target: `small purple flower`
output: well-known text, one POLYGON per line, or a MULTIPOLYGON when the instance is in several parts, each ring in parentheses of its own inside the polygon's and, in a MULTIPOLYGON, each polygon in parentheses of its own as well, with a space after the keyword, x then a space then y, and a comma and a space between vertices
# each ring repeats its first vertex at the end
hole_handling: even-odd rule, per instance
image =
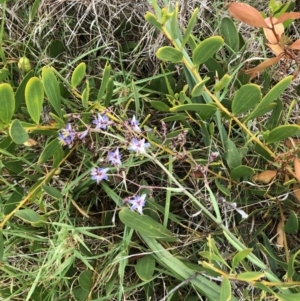
POLYGON ((150 143, 145 142, 145 139, 138 140, 135 138, 133 138, 129 147, 127 148, 130 150, 132 150, 138 153, 142 154, 146 153, 145 147, 146 148, 150 147, 150 143))
POLYGON ((60 133, 58 138, 63 145, 69 145, 67 146, 72 147, 74 142, 75 136, 76 138, 76 133, 72 128, 71 124, 69 122, 64 130, 63 128, 60 133))
POLYGON ((135 115, 134 114, 131 120, 130 119, 130 124, 133 130, 136 132, 140 133, 141 131, 140 126, 139 128, 139 123, 136 119, 135 115))
POLYGON ((102 168, 98 167, 96 168, 92 168, 91 171, 91 178, 92 180, 96 180, 98 185, 102 180, 108 180, 108 178, 107 174, 106 174, 109 169, 110 168, 102 168))
POLYGON ((96 125, 96 129, 102 129, 106 130, 107 126, 111 124, 111 123, 108 116, 107 115, 103 115, 103 116, 99 113, 98 112, 98 117, 93 120, 92 123, 96 125))
POLYGON ((137 210, 142 216, 142 210, 146 202, 145 197, 146 199, 146 194, 142 194, 141 196, 136 196, 131 199, 130 198, 127 202, 131 204, 131 210, 137 210))
POLYGON ((121 159, 122 155, 120 154, 119 153, 119 148, 118 148, 113 152, 114 151, 109 151, 108 154, 108 160, 112 165, 117 166, 122 165, 122 163, 120 159, 121 159))
POLYGON ((76 133, 78 134, 78 138, 82 140, 83 139, 86 137, 89 132, 89 128, 88 128, 84 131, 76 133))

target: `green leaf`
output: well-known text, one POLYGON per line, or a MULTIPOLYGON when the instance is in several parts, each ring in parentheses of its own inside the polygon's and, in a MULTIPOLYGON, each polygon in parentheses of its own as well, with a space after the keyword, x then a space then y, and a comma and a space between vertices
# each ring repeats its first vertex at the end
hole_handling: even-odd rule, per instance
POLYGON ((266 142, 268 143, 266 144, 270 144, 272 143, 281 141, 287 138, 292 137, 296 134, 297 134, 300 128, 298 125, 283 125, 277 127, 271 131, 270 132, 266 142))
POLYGON ((219 301, 230 301, 231 299, 232 294, 231 289, 231 285, 229 280, 228 277, 222 277, 222 281, 220 297, 219 301))
POLYGON ((23 199, 24 195, 24 190, 23 188, 19 186, 19 187, 17 186, 14 191, 9 198, 5 203, 3 210, 3 213, 6 215, 12 212, 17 206, 22 199, 23 199))
POLYGON ((225 42, 230 48, 236 52, 239 50, 239 35, 237 30, 236 27, 231 19, 227 17, 226 17, 222 19, 220 28, 222 36, 224 37, 225 42))
POLYGON ((269 111, 268 109, 272 102, 276 100, 284 91, 290 84, 292 82, 293 76, 288 76, 275 85, 263 98, 261 101, 255 108, 252 112, 245 120, 246 121, 262 116, 264 114, 269 111))
POLYGON ((21 104, 25 103, 25 89, 28 82, 33 76, 33 71, 31 71, 27 73, 19 85, 17 89, 15 94, 16 106, 15 110, 17 110, 20 106, 21 104))
POLYGON ((8 69, 7 68, 4 68, 0 69, 0 83, 1 83, 8 77, 9 73, 8 69))
POLYGON ((4 123, 4 124, 8 124, 10 122, 15 110, 15 98, 14 94, 13 89, 9 84, 5 83, 1 84, 0 85, 0 121, 4 123))
POLYGON ((31 8, 29 16, 29 22, 31 22, 34 18, 36 14, 40 4, 41 0, 35 0, 31 8))
POLYGON ((4 252, 4 241, 2 229, 0 229, 0 262, 3 262, 4 252))
POLYGON ((160 48, 159 48, 157 52, 156 53, 157 58, 165 62, 167 62, 178 63, 182 61, 183 57, 183 53, 179 50, 178 50, 173 47, 169 46, 165 46, 160 48))
POLYGON ((269 130, 271 130, 278 126, 281 123, 283 115, 283 103, 279 98, 275 100, 276 105, 272 112, 272 113, 265 126, 269 130))
POLYGON ((38 160, 38 164, 42 164, 46 162, 49 158, 53 156, 57 149, 60 145, 60 143, 58 139, 55 139, 48 143, 42 152, 38 160))
POLYGON ((16 216, 22 219, 23 221, 31 223, 37 223, 41 221, 41 217, 33 210, 29 208, 25 209, 19 210, 15 213, 15 217, 16 216))
POLYGON ((276 294, 276 296, 278 299, 278 301, 296 301, 300 300, 300 293, 286 293, 282 294, 276 294))
POLYGON ((102 79, 101 84, 97 97, 97 100, 99 103, 104 95, 107 85, 108 81, 110 77, 111 67, 108 63, 107 61, 104 70, 102 79))
POLYGON ((232 169, 236 168, 242 164, 240 154, 233 141, 229 139, 227 139, 225 147, 226 147, 226 160, 228 165, 230 169, 232 169))
POLYGON ((9 133, 13 141, 17 144, 22 144, 28 140, 29 138, 29 136, 25 129, 23 127, 21 123, 18 119, 16 119, 10 124, 9 133))
POLYGON ((90 293, 90 292, 86 290, 81 287, 75 287, 72 289, 72 293, 73 295, 75 300, 78 301, 86 301, 90 293))
POLYGON ((156 16, 149 12, 147 12, 145 16, 144 16, 147 21, 156 28, 161 31, 162 31, 162 25, 158 22, 156 16))
POLYGON ((27 108, 30 115, 33 121, 37 124, 39 124, 42 108, 44 96, 44 90, 43 85, 40 79, 36 77, 32 77, 28 82, 25 89, 25 99, 27 108))
POLYGON ((239 263, 245 259, 252 251, 253 250, 249 248, 238 252, 239 253, 235 254, 232 260, 232 269, 235 270, 239 263))
POLYGON ((49 101, 57 114, 60 118, 62 118, 61 103, 61 97, 59 84, 55 75, 52 68, 48 67, 43 67, 42 70, 42 79, 45 91, 46 94, 49 101))
POLYGON ((265 275, 265 274, 261 272, 243 272, 245 273, 241 273, 237 275, 237 279, 244 281, 250 282, 259 280, 260 279, 266 276, 265 275))
POLYGON ((298 267, 298 261, 296 261, 297 256, 300 254, 300 250, 299 249, 296 253, 291 256, 288 262, 288 266, 287 275, 286 275, 288 280, 289 279, 293 277, 295 273, 295 264, 296 262, 296 267, 298 267))
POLYGON ((189 111, 196 111, 199 115, 202 120, 205 120, 209 118, 216 112, 217 108, 214 104, 200 104, 196 103, 194 104, 188 104, 180 105, 170 108, 170 112, 189 111))
POLYGON ((122 209, 119 213, 119 217, 122 222, 127 226, 148 237, 163 241, 172 242, 176 242, 177 240, 168 229, 159 223, 155 221, 150 217, 146 215, 141 215, 126 208, 127 209, 122 209))
POLYGON ((196 8, 193 13, 189 20, 187 27, 185 31, 182 39, 181 46, 183 48, 187 42, 197 21, 197 18, 199 10, 200 9, 196 8))
POLYGON ((293 234, 297 234, 299 229, 299 225, 298 218, 296 214, 292 209, 288 218, 288 219, 285 224, 283 229, 286 233, 293 234))
POLYGON ((244 165, 240 165, 232 170, 230 174, 230 177, 235 180, 239 180, 241 178, 245 180, 249 179, 249 178, 251 179, 255 172, 252 168, 249 167, 244 165))
POLYGON ((90 291, 91 287, 92 289, 93 283, 93 271, 89 270, 82 271, 78 279, 79 285, 80 285, 82 289, 89 291, 90 291))
POLYGON ((150 100, 150 105, 154 108, 159 111, 165 112, 169 112, 170 111, 170 107, 168 105, 161 101, 156 101, 152 100, 151 102, 150 100))
POLYGON ((43 189, 47 194, 51 196, 55 199, 61 199, 63 196, 59 190, 53 187, 48 186, 44 184, 42 186, 43 189))
POLYGON ((76 67, 72 74, 71 79, 71 84, 73 88, 76 88, 80 83, 82 81, 86 74, 86 64, 83 62, 76 67))
POLYGON ((90 84, 88 80, 86 82, 86 86, 82 94, 82 104, 84 108, 88 108, 89 103, 88 105, 88 103, 90 94, 90 84))
POLYGON ((109 106, 112 98, 113 93, 114 83, 113 79, 110 77, 108 80, 106 87, 106 95, 104 103, 104 106, 107 107, 109 106))
POLYGON ((223 89, 228 86, 231 81, 232 77, 230 75, 226 74, 223 74, 225 75, 219 80, 218 80, 214 86, 214 90, 217 92, 221 91, 223 89))
POLYGON ((52 58, 56 58, 60 55, 65 51, 65 47, 62 41, 57 39, 53 40, 52 40, 49 45, 47 51, 48 55, 52 58))
POLYGON ((231 195, 231 193, 230 189, 226 187, 219 182, 217 178, 215 179, 215 183, 217 187, 224 195, 229 196, 231 195))
POLYGON ((194 50, 192 55, 192 59, 195 66, 199 66, 201 64, 205 62, 210 58, 220 49, 224 42, 224 41, 221 37, 217 36, 213 36, 208 38, 201 42, 200 43, 194 50))
POLYGON ((249 84, 242 86, 236 93, 232 102, 232 113, 235 115, 248 112, 251 108, 255 107, 257 103, 261 100, 261 95, 259 86, 254 84, 249 84))
POLYGON ((201 82, 196 84, 193 89, 191 93, 192 98, 193 97, 196 97, 201 96, 201 95, 203 91, 204 86, 205 88, 205 84, 208 80, 209 82, 209 78, 206 78, 201 81, 201 82))
POLYGON ((142 281, 149 281, 153 276, 155 268, 155 260, 153 256, 151 255, 148 255, 144 256, 138 260, 136 266, 135 264, 135 269, 137 274, 142 281))

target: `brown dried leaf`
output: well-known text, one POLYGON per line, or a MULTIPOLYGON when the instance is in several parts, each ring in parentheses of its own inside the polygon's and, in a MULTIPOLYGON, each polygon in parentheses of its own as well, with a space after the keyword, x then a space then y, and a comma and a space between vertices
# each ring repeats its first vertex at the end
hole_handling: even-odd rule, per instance
POLYGON ((284 31, 284 27, 282 23, 276 24, 278 25, 273 25, 277 20, 277 18, 274 17, 263 19, 268 26, 269 28, 264 28, 263 29, 264 32, 267 40, 271 43, 274 44, 278 43, 281 39, 281 37, 284 31), (276 35, 274 34, 273 30, 269 29, 270 28, 271 28, 274 27, 274 31, 275 31, 276 35))
POLYGON ((300 162, 297 156, 294 160, 294 164, 295 174, 297 181, 300 182, 300 162))
POLYGON ((282 248, 284 244, 284 240, 285 234, 283 230, 284 223, 282 220, 278 223, 277 230, 277 246, 278 248, 282 248))
POLYGON ((300 144, 300 139, 287 138, 284 143, 285 143, 286 146, 291 149, 300 144))
POLYGON ((38 144, 38 142, 33 139, 29 138, 25 143, 24 141, 24 145, 30 147, 34 146, 38 144))
POLYGON ((289 46, 290 49, 295 50, 300 50, 300 39, 297 40, 289 46))
POLYGON ((281 45, 277 44, 270 44, 266 43, 266 44, 273 52, 276 56, 277 56, 282 53, 284 52, 284 50, 281 45))
POLYGON ((246 74, 259 73, 264 70, 264 69, 273 65, 279 61, 281 57, 280 56, 276 56, 276 57, 269 59, 266 60, 257 66, 253 68, 249 69, 245 71, 246 74))
POLYGON ((293 19, 297 19, 300 18, 300 13, 298 12, 285 12, 287 13, 283 13, 274 24, 282 23, 287 20, 293 19))
POLYGON ((295 183, 294 182, 293 189, 294 195, 296 199, 300 202, 300 190, 297 184, 295 183))
POLYGON ((228 9, 230 14, 237 19, 251 26, 255 27, 264 28, 268 28, 268 26, 265 22, 260 12, 251 6, 243 3, 239 3, 233 2, 235 3, 230 3, 228 9))
POLYGON ((259 173, 253 176, 252 180, 256 182, 261 182, 267 184, 271 182, 276 176, 277 175, 277 171, 271 170, 266 170, 266 171, 259 173))

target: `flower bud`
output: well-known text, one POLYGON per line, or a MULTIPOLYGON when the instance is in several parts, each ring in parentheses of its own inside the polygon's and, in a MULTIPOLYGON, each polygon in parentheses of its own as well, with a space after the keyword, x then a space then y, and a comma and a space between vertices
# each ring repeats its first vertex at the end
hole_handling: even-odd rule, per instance
POLYGON ((18 68, 22 71, 26 73, 30 71, 32 68, 30 62, 30 60, 26 57, 22 57, 21 59, 20 57, 18 64, 18 68))

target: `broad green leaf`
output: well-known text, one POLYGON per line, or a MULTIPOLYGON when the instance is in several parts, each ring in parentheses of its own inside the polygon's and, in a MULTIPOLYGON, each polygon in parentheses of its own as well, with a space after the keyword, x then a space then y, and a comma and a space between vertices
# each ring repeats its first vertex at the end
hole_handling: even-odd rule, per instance
POLYGON ((24 196, 24 190, 23 188, 19 186, 19 187, 17 186, 14 191, 9 198, 5 203, 3 207, 3 213, 6 215, 12 212, 17 206, 24 196))
POLYGON ((59 190, 54 187, 46 186, 48 185, 43 184, 42 187, 45 192, 49 195, 56 199, 61 199, 63 196, 59 190))
POLYGON ((43 67, 42 70, 42 79, 45 91, 46 94, 49 101, 57 114, 61 119, 62 117, 61 104, 61 97, 59 84, 55 75, 52 68, 48 67, 43 67))
POLYGON ((154 108, 159 111, 168 112, 169 112, 170 108, 168 105, 161 101, 153 101, 153 99, 150 103, 150 105, 154 108))
POLYGON ((97 101, 99 102, 101 101, 103 96, 104 96, 108 81, 110 77, 111 67, 107 62, 104 69, 103 74, 103 75, 100 88, 97 97, 97 101))
POLYGON ((73 88, 76 88, 80 83, 82 81, 86 74, 86 64, 83 62, 76 67, 72 74, 71 79, 71 84, 73 88))
POLYGON ((48 143, 42 152, 38 160, 38 164, 42 164, 46 162, 49 158, 53 156, 57 149, 60 145, 60 143, 58 139, 55 139, 48 143))
POLYGON ((93 285, 93 271, 89 270, 82 271, 78 279, 79 285, 85 290, 90 291, 93 285))
POLYGON ((60 55, 65 51, 65 47, 62 41, 57 39, 55 39, 51 41, 47 49, 47 51, 48 55, 52 58, 56 58, 60 55))
POLYGON ((235 269, 241 261, 243 261, 252 251, 252 249, 245 249, 241 251, 240 251, 236 254, 234 256, 232 260, 232 269, 235 270, 235 269))
POLYGON ((269 111, 267 110, 266 110, 270 104, 278 98, 290 84, 292 82, 293 76, 289 76, 283 79, 278 83, 265 95, 261 101, 255 108, 252 112, 246 119, 245 121, 246 121, 259 117, 269 111))
POLYGON ((251 179, 255 172, 252 168, 249 167, 244 165, 240 165, 232 170, 230 174, 230 177, 235 180, 239 180, 241 178, 245 180, 247 179, 251 179))
POLYGON ((16 119, 10 124, 9 133, 13 141, 17 144, 22 144, 26 142, 29 138, 29 136, 25 129, 23 127, 21 123, 18 119, 16 119))
POLYGON ((276 294, 277 300, 280 301, 296 301, 300 300, 300 293, 285 293, 283 294, 276 294))
POLYGON ((0 122, 4 122, 2 123, 7 124, 10 122, 15 110, 15 96, 13 90, 13 89, 9 84, 5 83, 1 84, 0 85, 0 122))
POLYGON ((231 193, 230 189, 226 187, 219 182, 217 178, 215 179, 215 183, 217 187, 224 195, 229 196, 231 195, 231 193))
POLYGON ((235 168, 236 168, 242 164, 240 154, 233 141, 229 139, 227 139, 225 147, 226 147, 226 160, 228 165, 231 170, 235 168))
POLYGON ((198 66, 203 63, 207 61, 210 58, 220 49, 224 42, 224 41, 221 37, 217 36, 213 36, 208 38, 201 42, 200 43, 194 50, 192 56, 192 58, 194 65, 198 66))
POLYGON ((114 85, 113 79, 110 77, 108 80, 106 87, 106 95, 104 103, 104 106, 107 107, 109 106, 112 98, 114 85))
POLYGON ((170 108, 170 112, 189 111, 195 111, 198 113, 202 120, 208 119, 209 118, 216 112, 217 108, 214 104, 202 104, 194 103, 192 104, 186 104, 180 105, 170 108))
POLYGON ((220 28, 222 36, 224 37, 225 42, 230 48, 236 52, 239 50, 239 35, 237 30, 236 27, 231 19, 227 17, 226 17, 222 19, 220 28))
POLYGON ((248 84, 243 86, 235 93, 235 94, 234 98, 232 102, 232 113, 235 115, 248 112, 251 108, 255 107, 257 103, 261 100, 261 94, 259 86, 254 84, 248 84))
POLYGON ((84 289, 81 287, 74 287, 72 290, 72 292, 73 296, 76 301, 87 301, 87 299, 90 293, 89 291, 84 289))
POLYGON ((156 53, 157 58, 165 62, 167 62, 178 63, 182 61, 183 57, 183 53, 179 50, 178 50, 173 47, 169 46, 165 46, 160 48, 159 48, 157 52, 156 53))
POLYGON ((237 275, 237 279, 249 282, 256 281, 266 276, 265 275, 265 274, 261 272, 245 272, 241 273, 237 275))
POLYGON ((9 73, 8 69, 7 68, 4 68, 0 69, 0 83, 1 83, 8 77, 9 73))
POLYGON ((168 229, 161 224, 157 222, 150 217, 146 215, 141 215, 126 208, 127 209, 122 209, 119 213, 119 217, 122 222, 127 226, 135 230, 140 233, 149 237, 149 238, 153 238, 157 240, 172 242, 176 242, 177 240, 168 229))
POLYGON ((15 95, 16 105, 15 111, 16 109, 17 111, 21 104, 25 103, 25 89, 28 82, 33 76, 33 71, 31 71, 27 73, 19 85, 17 89, 15 95))
POLYGON ((147 21, 156 28, 161 31, 162 31, 162 25, 158 22, 156 16, 149 12, 147 12, 145 16, 144 16, 147 21))
POLYGON ((286 233, 293 234, 297 234, 299 229, 299 223, 298 218, 295 212, 296 211, 291 210, 290 213, 290 214, 283 228, 286 233))
POLYGON ((198 7, 197 7, 192 14, 192 15, 189 20, 187 27, 185 31, 182 39, 181 46, 183 48, 189 39, 189 38, 191 35, 193 29, 197 21, 197 18, 199 10, 198 7))
POLYGON ((82 94, 82 104, 84 108, 88 108, 89 103, 88 105, 88 103, 90 94, 90 84, 88 80, 86 82, 86 86, 82 94))
POLYGON ((40 79, 36 77, 32 77, 28 82, 25 89, 25 100, 28 111, 33 121, 37 124, 39 124, 42 108, 44 96, 44 90, 43 85, 40 79))
POLYGON ((41 221, 41 217, 33 210, 29 208, 25 208, 27 209, 22 209, 17 211, 14 215, 20 218, 26 222, 33 223, 37 223, 41 221))
POLYGON ((268 143, 266 144, 270 144, 272 143, 281 141, 287 138, 292 137, 296 134, 297 134, 300 129, 300 127, 297 125, 283 125, 277 127, 271 131, 270 132, 266 142, 268 143))
POLYGON ((205 65, 210 72, 213 72, 214 75, 217 74, 218 78, 222 78, 225 74, 225 70, 224 72, 223 68, 214 58, 210 57, 205 63, 205 65))
POLYGON ((137 274, 142 281, 149 281, 153 276, 155 268, 155 260, 153 256, 151 255, 148 255, 144 256, 138 260, 136 266, 135 264, 135 269, 137 274))
POLYGON ((208 80, 209 82, 209 78, 206 78, 201 81, 201 82, 196 84, 193 89, 191 93, 192 98, 193 97, 197 97, 201 95, 203 91, 204 86, 205 88, 205 84, 208 80))
POLYGON ((232 294, 231 289, 231 285, 230 280, 226 277, 222 276, 221 292, 219 301, 230 301, 231 299, 232 294))

